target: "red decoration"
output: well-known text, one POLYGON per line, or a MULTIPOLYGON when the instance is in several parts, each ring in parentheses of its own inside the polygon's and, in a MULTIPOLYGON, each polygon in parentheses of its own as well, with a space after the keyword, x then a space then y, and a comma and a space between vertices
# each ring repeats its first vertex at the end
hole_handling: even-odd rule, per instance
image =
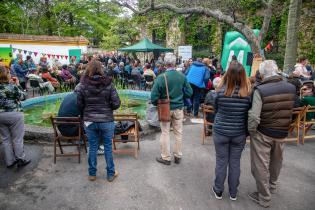
POLYGON ((57 55, 58 60, 60 57, 60 55, 57 55))
POLYGON ((47 54, 48 58, 50 58, 51 54, 47 54))
POLYGON ((65 56, 65 59, 68 59, 68 56, 65 56))
POLYGON ((35 58, 37 56, 38 52, 34 52, 35 58))

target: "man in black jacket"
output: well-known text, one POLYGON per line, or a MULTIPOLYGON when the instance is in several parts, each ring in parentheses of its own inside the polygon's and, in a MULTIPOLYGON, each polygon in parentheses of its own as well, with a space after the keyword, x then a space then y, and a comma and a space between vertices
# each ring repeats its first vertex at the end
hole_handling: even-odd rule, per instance
POLYGON ((85 130, 89 141, 89 161, 88 159, 89 167, 89 181, 96 181, 97 161, 96 153, 98 146, 99 140, 101 137, 104 143, 105 155, 105 160, 107 164, 107 179, 110 183, 118 176, 118 172, 115 169, 112 153, 112 140, 114 133, 114 127, 115 129, 114 121, 113 110, 120 108, 120 99, 116 90, 112 83, 112 79, 104 74, 101 63, 94 60, 89 63, 86 72, 81 81, 81 83, 76 90, 78 94, 77 100, 78 106, 81 113, 83 113, 83 118, 85 126, 85 130))

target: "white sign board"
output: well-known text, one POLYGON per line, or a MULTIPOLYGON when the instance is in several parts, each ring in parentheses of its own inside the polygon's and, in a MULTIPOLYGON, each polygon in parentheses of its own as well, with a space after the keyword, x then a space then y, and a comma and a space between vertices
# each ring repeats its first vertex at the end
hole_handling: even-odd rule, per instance
POLYGON ((191 57, 192 59, 192 46, 178 46, 178 56, 181 56, 182 58, 182 60, 183 62, 189 60, 191 57))

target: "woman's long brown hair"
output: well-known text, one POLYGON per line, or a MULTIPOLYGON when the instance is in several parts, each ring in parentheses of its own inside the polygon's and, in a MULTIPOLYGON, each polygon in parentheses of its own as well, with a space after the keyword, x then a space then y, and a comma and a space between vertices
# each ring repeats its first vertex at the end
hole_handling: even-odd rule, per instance
POLYGON ((250 95, 251 89, 250 81, 248 80, 246 76, 246 72, 243 66, 243 65, 236 61, 232 61, 230 64, 228 69, 223 77, 218 89, 219 90, 224 86, 225 86, 225 90, 224 95, 230 97, 234 94, 235 89, 238 85, 239 89, 238 94, 241 97, 245 97, 250 95))
POLYGON ((104 72, 102 66, 102 65, 99 61, 93 60, 87 65, 86 75, 90 77, 95 76, 93 75, 97 75, 104 76, 104 72))

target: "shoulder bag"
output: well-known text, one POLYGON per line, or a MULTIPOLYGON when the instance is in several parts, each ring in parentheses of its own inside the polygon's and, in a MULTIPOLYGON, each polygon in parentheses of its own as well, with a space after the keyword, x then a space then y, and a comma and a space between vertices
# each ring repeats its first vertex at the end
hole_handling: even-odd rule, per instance
POLYGON ((171 121, 170 112, 170 103, 169 94, 168 85, 165 73, 163 74, 165 82, 166 90, 167 99, 159 99, 157 104, 158 116, 160 122, 169 122, 171 121))

